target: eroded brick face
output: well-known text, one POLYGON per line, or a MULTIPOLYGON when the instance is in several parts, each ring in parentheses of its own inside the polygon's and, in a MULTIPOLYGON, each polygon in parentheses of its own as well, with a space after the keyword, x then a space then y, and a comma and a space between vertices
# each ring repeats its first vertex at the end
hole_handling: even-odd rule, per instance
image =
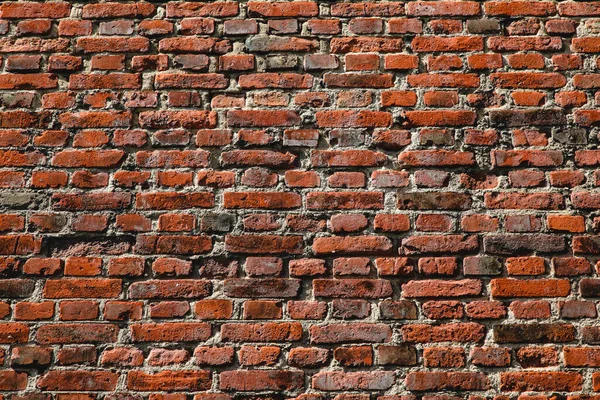
POLYGON ((597 310, 600 293, 600 190, 598 136, 600 89, 600 1, 205 1, 59 1, 0 1, 0 400, 213 400, 290 399, 309 400, 600 399, 600 327, 597 310))

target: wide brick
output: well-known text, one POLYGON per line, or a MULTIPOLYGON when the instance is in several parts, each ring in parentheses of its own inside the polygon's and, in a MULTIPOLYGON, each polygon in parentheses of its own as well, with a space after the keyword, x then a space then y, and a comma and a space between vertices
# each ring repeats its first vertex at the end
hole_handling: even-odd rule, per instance
POLYGON ((451 1, 441 1, 433 3, 417 1, 415 2, 411 2, 407 4, 406 14, 410 16, 433 16, 437 17, 442 16, 472 16, 479 15, 480 11, 480 7, 479 3, 472 1, 465 1, 458 4, 451 1))
POLYGON ((376 51, 385 53, 392 52, 400 52, 403 43, 403 39, 387 38, 367 37, 355 36, 357 37, 333 38, 331 41, 331 53, 350 53, 371 52, 376 51))
POLYGON ((331 324, 319 326, 313 325, 310 329, 310 337, 312 343, 341 343, 364 342, 369 342, 376 343, 389 341, 391 338, 391 329, 388 325, 384 324, 354 323, 342 323, 340 324, 331 324))
POLYGON ((272 370, 253 370, 251 371, 228 371, 220 373, 220 389, 228 391, 234 390, 237 391, 283 390, 292 390, 304 387, 304 374, 300 371, 272 370))
POLYGON ((55 280, 47 280, 43 290, 44 297, 49 298, 100 298, 110 298, 117 297, 121 292, 121 279, 90 279, 86 278, 76 279, 65 279, 55 280))
POLYGON ((232 110, 227 112, 227 121, 229 126, 234 127, 261 127, 284 126, 290 126, 297 125, 301 122, 298 115, 295 111, 273 110, 232 110))
POLYGON ((170 371, 167 370, 155 373, 148 373, 141 371, 131 371, 127 373, 127 388, 131 390, 146 392, 154 392, 159 390, 174 391, 191 391, 206 390, 211 387, 211 372, 202 370, 190 370, 170 371))
POLYGON ((0 343, 6 344, 19 343, 26 343, 29 338, 29 333, 30 331, 29 326, 23 323, 14 323, 9 322, 5 323, 0 323, 0 343))
POLYGON ((414 193, 402 192, 397 192, 397 208, 405 210, 428 210, 432 209, 439 210, 466 210, 470 208, 472 203, 472 200, 470 196, 466 194, 450 192, 418 192, 414 193))
POLYGON ((60 390, 87 391, 113 391, 116 387, 118 378, 118 374, 107 371, 66 371, 51 371, 39 378, 37 382, 37 387, 43 390, 55 391, 60 390))
POLYGON ((510 151, 498 150, 493 150, 491 155, 494 165, 501 167, 531 166, 538 167, 559 166, 564 162, 563 153, 559 151, 529 150, 514 150, 510 151))
POLYGON ((383 153, 366 150, 347 150, 343 151, 329 150, 315 150, 311 152, 311 162, 314 167, 324 167, 328 166, 332 167, 353 166, 365 166, 363 167, 381 165, 388 159, 383 153))
POLYGON ((139 282, 135 282, 129 286, 128 293, 130 297, 135 299, 188 298, 200 298, 207 297, 211 292, 211 285, 208 281, 193 279, 195 280, 180 279, 182 280, 148 280, 139 282))
POLYGON ((338 210, 361 209, 379 209, 383 208, 384 197, 382 192, 364 192, 360 193, 350 192, 310 192, 306 198, 307 208, 314 210, 338 210))
POLYGON ((29 89, 33 88, 38 89, 49 89, 56 88, 58 84, 56 75, 52 74, 43 74, 0 74, 0 89, 29 89))
POLYGON ((490 387, 490 383, 488 378, 485 374, 478 372, 412 372, 407 375, 405 382, 408 389, 418 391, 449 390, 484 390, 490 387))
POLYGON ((600 280, 596 279, 589 278, 585 278, 580 281, 580 292, 582 297, 587 298, 593 298, 600 297, 600 280))
POLYGON ((0 295, 5 298, 25 298, 30 297, 35 289, 35 281, 26 279, 3 279, 0 283, 0 295))
POLYGON ((512 37, 503 37, 497 36, 488 38, 488 47, 493 51, 501 52, 512 51, 557 51, 562 49, 562 40, 556 37, 538 36, 512 37))
POLYGON ((511 354, 510 349, 506 348, 498 347, 476 347, 470 352, 470 356, 473 364, 480 366, 499 367, 506 366, 510 364, 511 358, 511 354))
POLYGON ((515 127, 531 125, 560 125, 565 123, 565 116, 561 110, 557 109, 541 109, 539 110, 494 110, 490 111, 490 118, 493 123, 498 126, 502 126, 515 127))
POLYGON ((117 52, 121 53, 138 52, 146 52, 149 48, 149 39, 142 37, 118 37, 82 37, 78 38, 76 44, 78 49, 86 53, 117 52))
POLYGON ((574 391, 581 390, 583 381, 583 377, 577 372, 509 372, 501 374, 501 386, 502 390, 511 391, 544 391, 548 390, 561 391, 574 391))
POLYGON ((179 88, 202 89, 222 89, 227 87, 229 83, 225 76, 220 74, 159 74, 155 76, 154 85, 156 89, 175 89, 179 88))
POLYGON ((207 339, 212 335, 209 323, 195 322, 182 322, 180 323, 150 323, 134 324, 130 326, 132 340, 135 342, 154 342, 177 341, 203 341, 207 339))
POLYGON ((312 388, 327 391, 354 390, 385 390, 390 388, 393 384, 395 379, 394 373, 390 371, 356 372, 330 371, 332 372, 320 372, 312 376, 312 388))
POLYGON ((211 237, 204 235, 191 236, 179 235, 167 235, 163 236, 151 235, 138 235, 135 246, 135 252, 139 254, 163 254, 186 255, 190 255, 206 253, 212 249, 213 245, 211 237))
POLYGON ((313 79, 311 75, 305 74, 281 73, 263 73, 259 74, 255 74, 241 75, 239 78, 239 85, 245 89, 261 89, 268 88, 291 89, 307 89, 311 87, 313 82, 313 79))
POLYGON ((0 18, 7 19, 34 18, 50 18, 55 19, 68 17, 71 7, 70 3, 66 2, 56 2, 51 4, 47 4, 31 2, 24 2, 20 3, 16 2, 6 2, 0 6, 0 18))
POLYGON ((141 88, 141 75, 137 74, 114 73, 110 74, 76 74, 70 75, 68 88, 73 90, 96 89, 132 89, 141 88))
POLYGON ((476 236, 455 235, 420 235, 418 236, 413 236, 402 240, 402 246, 401 250, 404 254, 427 253, 450 253, 466 251, 473 251, 478 249, 479 247, 478 241, 476 236))
POLYGON ((301 282, 297 279, 282 279, 272 278, 270 279, 227 279, 224 283, 224 290, 227 295, 231 297, 249 297, 262 298, 262 297, 273 298, 296 297, 299 292, 301 282))
POLYGON ((136 153, 136 162, 140 167, 151 168, 174 168, 195 167, 195 168, 208 166, 210 155, 209 151, 199 150, 185 150, 181 151, 175 150, 160 150, 151 152, 147 151, 141 151, 136 153))
POLYGON ((52 160, 54 166, 71 168, 76 167, 99 168, 114 168, 119 164, 125 154, 122 150, 65 150, 56 154, 52 160))
POLYGON ((497 343, 561 343, 570 342, 575 339, 575 330, 573 326, 569 324, 506 324, 504 325, 496 325, 493 327, 494 339, 497 343))
POLYGON ((156 193, 140 193, 136 198, 136 209, 143 210, 162 209, 171 210, 191 208, 211 208, 214 203, 214 196, 212 193, 204 192, 189 193, 167 192, 158 192, 156 193))
POLYGON ((521 253, 530 253, 535 251, 543 253, 547 253, 564 250, 566 247, 564 237, 552 235, 536 234, 518 234, 514 235, 492 236, 486 236, 483 242, 485 251, 489 253, 496 254, 513 255, 521 253))
POLYGON ((127 111, 114 113, 101 111, 83 111, 81 112, 68 112, 60 114, 59 118, 58 118, 64 128, 108 128, 129 127, 131 123, 131 112, 127 111))
POLYGON ((296 193, 274 192, 226 192, 223 199, 225 209, 226 208, 237 209, 290 209, 300 207, 302 202, 301 196, 296 193))
POLYGON ((27 386, 27 380, 28 376, 26 372, 19 372, 12 370, 7 370, 0 372, 0 389, 6 391, 17 391, 24 390, 27 386))
POLYGON ((460 52, 479 51, 483 50, 483 38, 475 36, 467 36, 447 38, 443 37, 425 36, 420 36, 413 39, 411 45, 413 51, 418 52, 460 52))
POLYGON ((386 127, 391 125, 392 121, 392 115, 388 112, 363 110, 362 111, 344 110, 333 110, 331 111, 320 111, 316 112, 317 125, 322 128, 333 127, 352 127, 356 128, 379 127, 386 127))
POLYGON ((118 326, 111 324, 88 323, 86 324, 57 324, 45 325, 39 328, 36 333, 36 342, 43 344, 62 344, 85 343, 112 343, 116 341, 119 331, 118 326))
POLYGON ((405 115, 408 126, 469 126, 475 122, 476 115, 472 111, 468 110, 428 111, 406 111, 405 115))
POLYGON ((189 2, 172 2, 167 4, 166 10, 166 14, 168 18, 179 17, 232 17, 237 15, 239 11, 239 5, 235 2, 213 2, 209 3, 189 2))
POLYGON ((476 296, 480 294, 482 290, 482 283, 480 280, 468 279, 457 281, 431 280, 412 281, 402 285, 402 296, 411 298, 416 297, 449 297, 472 296, 476 296))
POLYGON ((148 17, 152 15, 156 8, 152 4, 145 2, 141 2, 137 4, 122 4, 116 3, 94 4, 88 4, 84 6, 82 14, 83 18, 133 18, 148 17))
POLYGON ((499 278, 491 280, 491 292, 493 296, 498 298, 523 297, 566 297, 570 292, 570 282, 565 279, 538 279, 526 280, 507 278, 499 278))
POLYGON ((252 52, 259 53, 286 52, 306 52, 313 53, 318 47, 318 42, 315 40, 293 37, 286 37, 263 35, 257 35, 249 38, 245 41, 247 50, 252 52))
POLYGON ((161 39, 159 42, 158 47, 161 52, 172 53, 209 53, 224 54, 231 50, 231 43, 227 40, 221 40, 213 38, 187 37, 172 37, 161 39))
POLYGON ((598 356, 599 354, 599 349, 595 348, 589 348, 567 347, 569 348, 564 348, 563 352, 565 361, 565 365, 571 367, 596 367, 600 364, 598 356))
POLYGON ((302 325, 294 322, 283 322, 281 323, 271 322, 266 323, 250 324, 243 324, 229 323, 221 325, 221 332, 222 340, 226 342, 282 342, 297 341, 301 339, 303 335, 302 325))
POLYGON ((485 337, 485 326, 475 323, 452 323, 436 326, 425 324, 413 324, 405 325, 400 329, 405 342, 422 343, 447 342, 448 341, 463 343, 472 342, 479 342, 485 337))
POLYGON ((564 200, 562 195, 558 193, 549 193, 539 192, 533 193, 511 192, 487 192, 484 199, 486 206, 490 209, 527 209, 550 210, 556 210, 564 208, 564 200))
POLYGON ((139 114, 139 123, 141 127, 150 128, 212 128, 216 127, 217 119, 216 113, 207 111, 144 111, 139 114))
POLYGON ((332 4, 331 11, 332 15, 338 17, 374 16, 395 16, 404 14, 404 4, 399 2, 386 2, 385 4, 377 2, 365 2, 361 3, 340 3, 332 4))
POLYGON ((392 243, 389 238, 382 236, 359 236, 343 237, 337 236, 316 238, 313 243, 312 249, 315 254, 331 254, 335 253, 350 254, 373 254, 389 252, 392 248, 392 243))
POLYGON ((596 254, 600 253, 600 236, 574 236, 572 243, 573 253, 581 253, 596 254))
POLYGON ((391 296, 392 292, 392 287, 389 281, 385 280, 340 279, 331 280, 325 279, 315 279, 313 282, 313 294, 317 297, 355 298, 382 298, 391 296))
POLYGON ((227 250, 233 253, 264 254, 290 253, 295 254, 300 253, 302 249, 303 241, 301 236, 260 235, 227 235, 225 238, 225 246, 227 250))

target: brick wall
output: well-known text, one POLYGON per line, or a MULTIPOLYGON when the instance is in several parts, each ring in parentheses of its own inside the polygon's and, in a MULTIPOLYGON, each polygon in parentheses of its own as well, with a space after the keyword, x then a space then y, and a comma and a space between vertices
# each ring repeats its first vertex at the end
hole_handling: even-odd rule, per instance
POLYGON ((0 364, 0 391, 7 400, 160 400, 297 399, 305 400, 600 399, 600 325, 598 321, 600 230, 600 152, 597 148, 600 94, 600 1, 372 1, 108 2, 82 1, 1 2, 0 7, 0 364))

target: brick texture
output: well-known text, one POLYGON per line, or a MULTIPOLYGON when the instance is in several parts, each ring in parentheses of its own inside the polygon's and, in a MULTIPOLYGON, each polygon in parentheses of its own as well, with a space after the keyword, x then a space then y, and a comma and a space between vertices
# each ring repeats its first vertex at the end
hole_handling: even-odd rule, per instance
POLYGON ((456 400, 600 400, 600 262, 600 139, 600 1, 469 1, 147 1, 0 1, 0 400, 456 400))

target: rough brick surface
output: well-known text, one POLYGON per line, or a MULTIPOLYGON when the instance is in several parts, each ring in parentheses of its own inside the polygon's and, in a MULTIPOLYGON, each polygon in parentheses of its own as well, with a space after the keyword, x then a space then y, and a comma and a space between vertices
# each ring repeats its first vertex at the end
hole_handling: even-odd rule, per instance
POLYGON ((600 325, 597 318, 600 295, 600 139, 600 2, 567 0, 439 1, 226 1, 28 0, 0 2, 0 400, 417 400, 505 400, 600 400, 600 325))

